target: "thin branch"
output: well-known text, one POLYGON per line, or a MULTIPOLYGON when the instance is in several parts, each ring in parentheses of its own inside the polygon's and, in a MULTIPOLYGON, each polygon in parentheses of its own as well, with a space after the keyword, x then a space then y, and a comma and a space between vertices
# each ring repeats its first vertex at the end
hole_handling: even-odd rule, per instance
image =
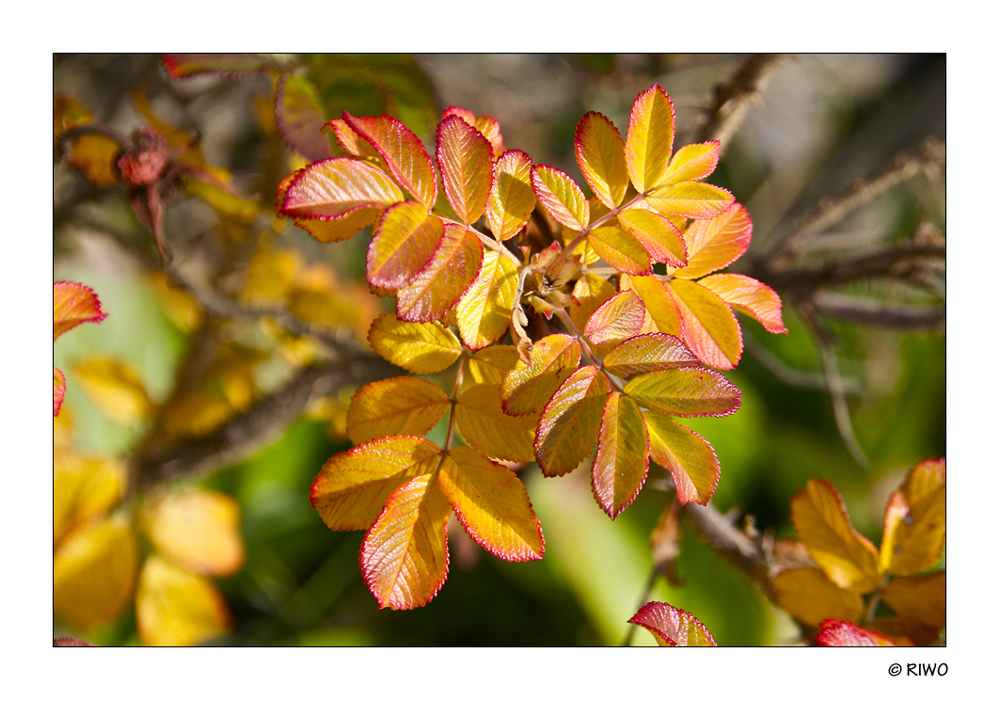
POLYGON ((946 316, 946 309, 944 305, 927 306, 900 306, 890 307, 878 302, 866 299, 826 293, 819 293, 811 298, 811 303, 817 314, 859 324, 878 326, 896 329, 939 329, 943 327, 946 316))
POLYGON ((715 101, 708 111, 708 119, 694 140, 698 142, 718 140, 723 151, 742 122, 752 102, 757 99, 775 70, 786 56, 781 54, 756 54, 747 58, 739 68, 729 83, 715 85, 715 101))

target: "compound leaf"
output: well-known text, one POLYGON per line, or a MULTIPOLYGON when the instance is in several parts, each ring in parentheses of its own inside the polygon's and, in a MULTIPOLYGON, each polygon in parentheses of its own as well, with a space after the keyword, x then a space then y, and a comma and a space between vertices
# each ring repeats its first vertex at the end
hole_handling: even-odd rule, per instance
POLYGON ((666 287, 672 294, 675 305, 680 317, 682 337, 689 347, 705 364, 718 369, 731 369, 737 365, 741 356, 743 347, 741 330, 735 316, 727 304, 717 295, 696 282, 676 278, 667 283, 666 287))
POLYGON ((673 273, 679 278, 694 279, 723 268, 741 257, 749 246, 752 236, 752 222, 745 208, 737 202, 726 211, 710 219, 698 219, 689 225, 683 235, 688 255, 687 265, 673 273))
POLYGON ((663 215, 670 215, 696 219, 710 219, 727 211, 735 201, 735 197, 726 189, 701 182, 687 181, 662 186, 652 191, 645 200, 650 207, 663 215))
POLYGON ((581 231, 586 228, 590 218, 589 204, 581 189, 573 179, 561 170, 545 165, 536 165, 532 171, 531 180, 533 191, 539 202, 554 219, 571 230, 581 231))
POLYGON ((486 219, 495 240, 504 241, 513 237, 524 227, 535 207, 536 199, 531 183, 532 163, 531 158, 524 152, 517 150, 511 150, 503 153, 495 164, 495 176, 489 195, 485 212, 486 219))
POLYGON ((390 173, 397 182, 427 208, 433 207, 437 199, 437 178, 432 162, 419 138, 394 117, 387 115, 372 117, 354 117, 345 111, 342 116, 346 124, 360 136, 370 143, 384 160, 390 173))
POLYGON ((782 302, 777 293, 767 285, 753 278, 743 275, 724 273, 718 273, 701 279, 697 283, 715 294, 731 307, 750 315, 764 326, 770 333, 787 333, 782 318, 782 302))
POLYGON ((592 485, 595 496, 602 509, 614 520, 636 497, 645 481, 648 470, 647 454, 649 445, 644 421, 638 406, 633 399, 618 392, 610 392, 603 410, 592 474, 592 485))
POLYGON ((564 334, 549 334, 534 344, 530 364, 519 359, 512 370, 506 375, 501 385, 502 409, 511 416, 521 416, 539 412, 545 406, 552 394, 577 367, 581 356, 581 346, 575 338, 564 334))
POLYGON ((397 297, 397 317, 404 321, 426 322, 441 319, 459 300, 479 274, 483 258, 483 247, 476 234, 462 226, 448 223, 445 227, 441 245, 429 263, 411 283, 399 290, 397 297))
POLYGON ((508 327, 513 311, 518 282, 518 268, 508 255, 495 251, 486 251, 483 256, 481 268, 478 276, 458 303, 456 321, 463 341, 472 351, 484 348, 498 339, 508 327))
POLYGON ((348 438, 358 444, 383 436, 395 434, 417 436, 422 436, 437 424, 447 411, 450 404, 448 396, 437 386, 423 379, 410 376, 403 376, 379 381, 364 386, 353 395, 346 416, 348 438))
POLYGON ((724 416, 734 413, 740 406, 742 393, 719 372, 706 368, 681 367, 676 369, 648 373, 634 377, 625 384, 624 391, 642 406, 654 411, 680 416, 724 416))

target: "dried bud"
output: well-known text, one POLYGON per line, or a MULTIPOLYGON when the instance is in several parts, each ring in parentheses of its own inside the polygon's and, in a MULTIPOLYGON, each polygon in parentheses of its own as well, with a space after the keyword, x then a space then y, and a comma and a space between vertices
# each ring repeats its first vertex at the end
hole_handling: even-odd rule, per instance
POLYGON ((135 132, 131 144, 124 152, 117 162, 123 182, 132 186, 144 186, 157 181, 162 175, 168 164, 169 150, 166 138, 150 127, 143 127, 135 132))

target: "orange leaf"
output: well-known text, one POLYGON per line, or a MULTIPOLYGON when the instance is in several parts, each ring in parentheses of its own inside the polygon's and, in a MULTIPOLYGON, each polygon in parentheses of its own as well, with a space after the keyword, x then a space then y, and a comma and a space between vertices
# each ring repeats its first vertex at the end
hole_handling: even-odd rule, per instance
POLYGON ((312 484, 309 502, 317 511, 327 526, 333 530, 356 530, 368 528, 378 516, 392 492, 413 477, 433 472, 437 467, 441 450, 439 446, 422 438, 411 436, 387 436, 372 440, 331 458, 324 465, 312 484))
POLYGON ((461 355, 461 344, 453 332, 436 321, 425 323, 411 322, 398 320, 393 314, 384 314, 374 319, 368 334, 368 341, 374 351, 388 361, 413 373, 420 374, 429 374, 441 371, 452 365, 461 355))
POLYGON ((603 410, 596 454, 593 467, 592 485, 595 496, 602 509, 613 519, 634 501, 645 481, 648 469, 647 455, 649 446, 645 424, 638 406, 634 400, 617 392, 611 392, 607 399, 603 410))
POLYGON ((389 607, 395 610, 403 610, 425 605, 435 596, 446 579, 449 562, 446 527, 451 511, 434 474, 424 474, 411 479, 391 493, 381 514, 366 535, 362 545, 360 560, 366 583, 382 608, 389 607))
POLYGON ((822 621, 816 642, 820 646, 858 647, 863 646, 894 646, 893 642, 879 633, 862 628, 853 623, 830 618, 822 621))
POLYGON ((339 147, 344 154, 360 160, 366 161, 384 170, 389 169, 384 159, 371 143, 350 127, 344 119, 332 119, 323 127, 321 131, 332 131, 339 147))
POLYGON ((632 290, 641 300, 654 323, 655 329, 661 332, 679 337, 681 336, 681 318, 674 297, 669 291, 665 283, 652 276, 640 277, 634 277, 623 275, 621 283, 622 290, 632 290))
POLYGON ((637 276, 648 275, 652 273, 649 251, 633 233, 617 227, 601 227, 589 232, 587 240, 598 255, 611 266, 624 273, 637 276))
POLYGON ((493 168, 492 147, 484 135, 458 115, 453 114, 443 119, 437 129, 437 148, 436 157, 448 203, 465 223, 472 224, 483 214, 494 178, 493 168))
POLYGON ((373 233, 373 238, 367 252, 367 278, 371 284, 381 288, 395 291, 409 285, 420 272, 425 269, 440 246, 444 235, 444 225, 438 216, 429 215, 426 207, 418 202, 411 200, 393 205, 384 212, 373 233))
POLYGON ((944 627, 946 623, 946 572, 940 571, 930 575, 899 577, 892 579, 881 591, 882 598, 896 613, 899 617, 908 621, 938 629, 944 627))
POLYGON ((77 363, 73 367, 73 372, 83 391, 99 411, 120 424, 130 424, 146 418, 152 413, 153 405, 140 378, 129 366, 109 357, 97 355, 77 363))
POLYGON ((630 379, 634 376, 650 372, 666 370, 682 367, 694 367, 700 365, 698 358, 677 337, 661 333, 653 333, 638 336, 626 340, 607 353, 603 360, 603 368, 613 374, 624 379, 630 379))
POLYGON ((61 371, 57 368, 54 368, 54 416, 58 416, 62 404, 65 396, 66 388, 66 382, 65 377, 61 371))
POLYGON ((741 401, 741 392, 720 373, 707 368, 682 367, 676 369, 643 374, 630 379, 624 387, 624 392, 644 407, 658 412, 681 416, 724 416, 732 414, 739 408, 741 401))
POLYGON ((711 445, 696 433, 674 421, 668 416, 655 412, 644 412, 644 416, 649 439, 649 457, 669 471, 675 484, 677 500, 682 504, 694 502, 705 506, 716 490, 720 475, 719 461, 711 445))
POLYGON ((483 261, 479 274, 457 305, 456 322, 463 340, 467 347, 475 351, 489 345, 498 339, 508 327, 513 311, 518 283, 518 268, 508 255, 495 251, 486 251, 483 256, 483 261))
POLYGON ((358 444, 383 436, 395 434, 417 436, 422 436, 434 427, 446 413, 450 404, 447 394, 437 386, 425 380, 410 376, 403 376, 378 381, 364 386, 353 395, 347 413, 347 435, 354 443, 358 444))
POLYGON ((530 365, 519 359, 512 370, 506 375, 501 385, 502 411, 512 416, 522 416, 540 411, 561 383, 577 368, 581 355, 580 343, 572 337, 564 334, 551 334, 534 343, 530 365))
POLYGON ((684 181, 700 180, 711 174, 717 166, 720 156, 720 144, 717 140, 708 142, 689 144, 677 150, 671 159, 663 179, 663 184, 672 184, 684 181))
POLYGON ((654 260, 676 267, 684 266, 687 259, 685 243, 678 229, 665 217, 647 209, 633 208, 619 213, 617 217, 622 226, 636 237, 654 260))
POLYGON ((357 234, 360 230, 377 222, 383 209, 372 207, 361 207, 339 217, 333 218, 322 218, 296 219, 294 223, 322 243, 331 243, 347 240, 357 234))
POLYGON ((411 284, 399 290, 397 298, 397 318, 405 321, 426 322, 441 319, 459 300, 479 274, 483 258, 483 247, 475 233, 464 227, 448 223, 445 228, 440 247, 429 263, 411 284))
POLYGON ((531 178, 532 188, 539 202, 552 217, 561 224, 572 230, 581 231, 586 228, 590 218, 589 204, 581 189, 572 178, 562 171, 550 166, 538 165, 533 168, 531 178))
POLYGON ((348 158, 333 158, 313 163, 296 172, 288 182, 283 195, 279 197, 281 214, 297 220, 312 220, 333 221, 363 215, 376 217, 381 210, 404 199, 403 193, 392 179, 384 172, 368 163, 348 158))
POLYGON ((539 418, 534 450, 538 465, 545 476, 558 476, 572 471, 591 455, 598 437, 605 403, 612 386, 596 366, 583 366, 568 377, 552 396, 539 418))
POLYGON ((239 524, 240 515, 238 503, 230 496, 217 492, 197 489, 180 493, 166 493, 146 500, 140 513, 140 523, 150 542, 160 555, 177 566, 191 573, 222 577, 231 576, 243 566, 244 550, 239 524))
POLYGON ((504 412, 501 407, 500 384, 474 384, 464 388, 458 397, 455 412, 456 425, 465 441, 488 457, 505 461, 525 463, 532 462, 534 434, 537 417, 536 413, 514 417, 504 412))
POLYGON ((745 208, 737 203, 721 214, 710 219, 700 219, 693 222, 685 231, 683 235, 688 256, 686 266, 676 271, 675 276, 688 279, 694 279, 723 268, 741 257, 749 246, 752 236, 752 222, 745 208))
POLYGON ((628 622, 644 627, 651 632, 660 646, 716 646, 713 636, 696 616, 665 603, 653 601, 644 605, 628 622))
POLYGON ((810 479, 805 490, 799 492, 791 501, 791 519, 809 554, 830 580, 838 586, 853 593, 862 594, 872 591, 880 585, 882 576, 879 566, 877 551, 870 541, 853 529, 843 501, 836 489, 823 480, 810 479))
POLYGON ((894 575, 912 575, 928 570, 937 563, 943 552, 945 541, 945 517, 946 501, 945 478, 945 463, 943 459, 925 461, 911 468, 900 488, 891 494, 886 510, 880 560, 882 568, 894 575))
POLYGON ((145 645, 162 646, 193 646, 227 634, 232 629, 232 615, 220 592, 207 577, 187 572, 154 555, 147 558, 141 572, 136 597, 136 623, 140 638, 145 645))
POLYGON ((687 181, 663 186, 652 191, 645 201, 651 208, 664 215, 671 215, 697 219, 710 219, 728 211, 735 201, 735 197, 728 190, 702 182, 687 181))
POLYGON ((67 331, 85 322, 100 323, 108 316, 102 309, 98 296, 91 288, 76 282, 61 282, 54 282, 54 340, 67 331))
POLYGON ((741 356, 743 347, 741 330, 735 316, 726 303, 717 295, 696 282, 675 278, 665 286, 671 293, 681 321, 681 331, 684 341, 705 364, 718 369, 731 369, 737 365, 741 356))
POLYGON ((747 276, 735 274, 719 273, 702 278, 698 283, 721 298, 729 306, 750 315, 762 324, 770 333, 788 333, 782 322, 782 301, 774 290, 757 280, 747 276))
POLYGON ((443 461, 440 477, 442 491, 470 536, 491 553, 505 560, 522 561, 541 559, 544 552, 544 541, 540 524, 532 509, 527 493, 522 483, 513 472, 487 459, 477 451, 467 446, 457 446, 449 451, 443 461))
POLYGON ((833 618, 849 621, 857 620, 864 612, 864 604, 860 595, 841 588, 829 580, 820 569, 812 566, 783 570, 771 580, 779 604, 794 617, 807 625, 818 626, 824 619, 833 618))
POLYGON ((616 208, 621 202, 629 185, 629 179, 625 156, 625 144, 617 129, 604 115, 596 112, 588 112, 581 119, 576 128, 574 143, 577 162, 586 181, 599 200, 610 208, 616 208))
POLYGON ((658 85, 653 85, 637 97, 631 108, 625 146, 625 154, 629 177, 639 194, 650 191, 662 183, 673 147, 674 131, 674 106, 666 92, 658 85))
POLYGON ((345 111, 342 116, 347 125, 359 135, 371 144, 384 160, 393 178, 427 208, 433 207, 437 198, 437 179, 432 162, 419 138, 399 121, 388 115, 355 118, 345 111))
POLYGON ((66 162, 97 187, 108 187, 122 182, 117 163, 122 151, 122 144, 112 137, 102 134, 85 134, 80 135, 69 144, 66 156, 66 162))
POLYGON ((475 115, 472 111, 462 107, 450 106, 443 111, 442 121, 453 114, 462 118, 465 122, 474 127, 484 136, 491 145, 493 158, 497 159, 504 152, 503 141, 499 125, 496 119, 488 115, 475 115))
POLYGON ((496 162, 494 182, 491 188, 485 213, 487 222, 494 238, 499 241, 504 241, 516 235, 526 223, 535 207, 536 199, 531 183, 532 161, 526 153, 518 150, 511 150, 504 153, 496 162))

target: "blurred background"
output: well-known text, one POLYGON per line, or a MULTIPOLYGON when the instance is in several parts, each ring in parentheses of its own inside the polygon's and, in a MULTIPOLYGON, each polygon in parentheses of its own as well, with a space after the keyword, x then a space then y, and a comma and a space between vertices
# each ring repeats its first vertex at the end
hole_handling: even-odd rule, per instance
MULTIPOLYGON (((943 55, 497 55, 423 54, 412 56, 335 56, 311 60, 325 117, 394 112, 428 144, 442 109, 455 104, 498 119, 506 148, 523 149, 537 162, 556 166, 583 183, 573 152, 574 127, 586 111, 601 111, 625 134, 631 103, 639 92, 658 82, 676 104, 677 146, 702 139, 727 86, 744 87, 733 131, 722 135, 725 151, 711 182, 732 191, 754 220, 751 250, 730 270, 756 276, 781 292, 788 335, 773 336, 742 316, 745 348, 740 366, 725 374, 743 393, 742 407, 733 417, 684 421, 713 445, 723 473, 713 504, 723 513, 753 514, 757 529, 783 539, 796 537, 788 519, 790 498, 812 478, 827 479, 843 494, 855 528, 878 545, 886 498, 915 462, 945 456, 944 258, 858 275, 836 274, 902 246, 943 243, 945 230, 943 156, 926 157, 919 169, 880 188, 856 187, 943 146, 945 134, 945 60, 943 55), (843 202, 844 215, 812 231, 815 214, 843 202), (847 195, 867 193, 860 204, 847 195)), ((664 491, 665 473, 654 467, 637 501, 613 522, 596 506, 585 471, 545 480, 533 464, 521 473, 546 537, 545 558, 531 563, 505 563, 472 544, 459 529, 450 531, 451 563, 448 581, 430 604, 414 611, 379 610, 357 566, 363 532, 330 532, 308 502, 309 486, 325 460, 350 446, 335 414, 318 412, 301 416, 265 448, 190 481, 236 498, 247 559, 237 574, 215 580, 231 613, 231 632, 209 642, 226 645, 556 646, 621 644, 630 634, 628 620, 642 604, 653 567, 649 539, 671 493, 664 491)), ((54 168, 54 279, 79 281, 97 290, 108 319, 79 327, 54 344, 54 364, 67 372, 66 416, 72 421, 74 446, 89 454, 126 458, 145 437, 149 422, 115 420, 103 414, 74 374, 74 367, 99 352, 133 367, 154 403, 167 400, 197 334, 176 317, 153 273, 158 266, 154 241, 135 215, 125 188, 89 183, 63 161, 54 168)), ((267 75, 168 77, 160 55, 55 55, 54 93, 76 99, 101 123, 126 136, 149 121, 134 99, 139 90, 151 112, 171 126, 196 133, 205 162, 230 173, 233 188, 271 205, 277 178, 306 162, 287 149, 275 156, 266 115, 273 106, 274 82, 267 75)), ((785 645, 799 640, 796 625, 684 523, 674 583, 658 579, 649 597, 693 612, 722 645, 785 645)), ((245 258, 228 261, 225 276, 212 278, 226 252, 224 223, 205 202, 182 191, 170 202, 164 225, 178 264, 224 286, 251 265, 245 258)), ((366 233, 340 244, 320 245, 303 231, 263 213, 244 224, 258 242, 329 266, 341 281, 362 279, 366 233)), ((56 619, 55 635, 80 635, 99 644, 139 645, 134 612, 128 607, 118 620, 81 632, 56 619)), ((266 357, 253 366, 251 395, 275 388, 287 375, 266 357)), ((631 644, 653 645, 652 635, 638 630, 631 644)))

